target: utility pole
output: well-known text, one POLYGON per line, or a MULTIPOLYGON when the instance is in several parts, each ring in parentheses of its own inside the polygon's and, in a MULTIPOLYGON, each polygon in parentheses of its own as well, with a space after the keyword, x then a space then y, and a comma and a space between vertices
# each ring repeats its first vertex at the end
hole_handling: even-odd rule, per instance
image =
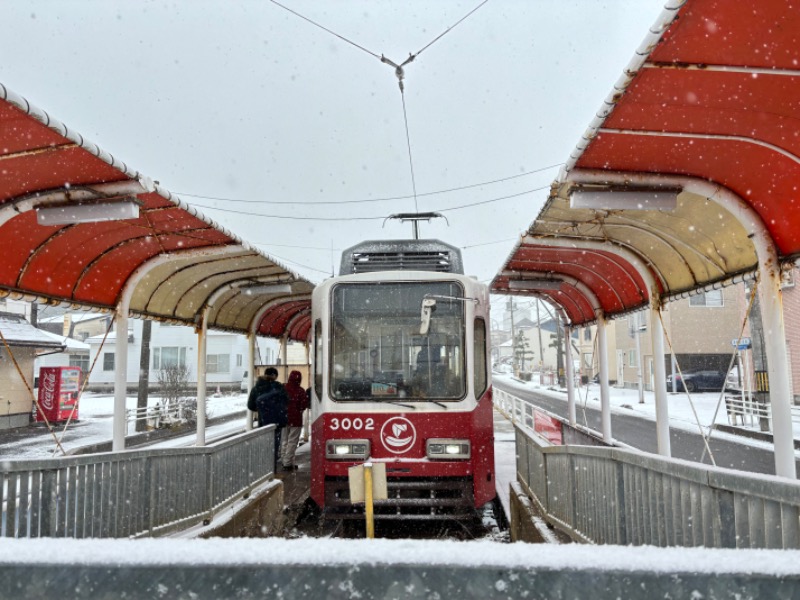
POLYGON ((539 301, 538 297, 535 298, 536 312, 537 324, 539 347, 539 381, 540 385, 544 385, 543 368, 543 359, 544 355, 543 348, 541 325, 539 307, 539 301))
MULTIPOLYGON (((555 320, 556 324, 557 340, 557 369, 558 383, 559 387, 565 387, 564 364, 564 357, 562 353, 563 342, 565 338, 560 316, 557 315, 555 320)), ((570 343, 568 339, 566 343, 570 343)))
POLYGON ((750 313, 750 325, 752 344, 752 351, 753 367, 755 378, 755 389, 753 395, 760 412, 760 430, 766 432, 770 430, 770 422, 767 416, 767 405, 769 401, 769 388, 766 353, 766 348, 759 298, 755 287, 751 285, 749 289, 749 294, 755 294, 750 313))
POLYGON ((516 344, 515 328, 514 319, 514 303, 513 298, 509 298, 507 308, 510 312, 511 328, 512 352, 512 370, 515 376, 517 375, 517 367, 516 344))
POLYGON ((140 372, 137 402, 137 409, 136 431, 141 432, 146 431, 147 427, 147 420, 145 416, 148 403, 149 381, 150 347, 151 339, 152 321, 148 319, 143 320, 142 338, 140 354, 140 372))

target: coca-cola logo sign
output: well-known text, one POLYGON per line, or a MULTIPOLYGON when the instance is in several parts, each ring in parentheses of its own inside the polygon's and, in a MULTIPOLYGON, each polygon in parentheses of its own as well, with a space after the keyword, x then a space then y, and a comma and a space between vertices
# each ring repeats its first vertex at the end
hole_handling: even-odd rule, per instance
POLYGON ((49 411, 53 410, 55 403, 56 376, 55 372, 44 372, 41 384, 40 403, 45 410, 49 411))

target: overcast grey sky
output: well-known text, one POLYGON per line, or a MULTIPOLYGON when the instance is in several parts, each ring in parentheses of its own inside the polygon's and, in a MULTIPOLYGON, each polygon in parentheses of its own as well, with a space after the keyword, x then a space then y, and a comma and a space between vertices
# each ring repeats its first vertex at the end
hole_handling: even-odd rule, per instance
MULTIPOLYGON (((401 98, 392 67, 270 2, 0 1, 1 82, 131 166, 158 181, 222 225, 315 282, 338 269, 340 250, 362 240, 410 237, 411 226, 382 221, 388 214, 415 210, 401 98), (391 201, 351 202, 401 197, 391 201)), ((537 215, 558 168, 520 176, 528 172, 563 163, 661 10, 662 0, 492 0, 425 50, 406 69, 405 98, 420 211, 444 210, 448 220, 420 226, 422 237, 435 237, 463 248, 466 272, 489 281, 501 266, 519 235, 537 215), (507 178, 513 179, 447 193, 429 193, 507 178), (480 202, 485 204, 457 210, 447 209, 480 202)), ((481 0, 330 1, 280 0, 285 5, 376 54, 399 62, 421 49, 479 4, 481 0)))

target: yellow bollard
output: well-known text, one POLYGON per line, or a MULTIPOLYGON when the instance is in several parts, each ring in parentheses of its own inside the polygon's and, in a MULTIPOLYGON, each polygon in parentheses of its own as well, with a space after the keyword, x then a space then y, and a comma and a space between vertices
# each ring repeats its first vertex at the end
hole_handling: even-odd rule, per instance
POLYGON ((372 464, 368 462, 364 464, 364 477, 365 499, 366 536, 369 539, 374 539, 374 525, 373 502, 373 487, 372 464))

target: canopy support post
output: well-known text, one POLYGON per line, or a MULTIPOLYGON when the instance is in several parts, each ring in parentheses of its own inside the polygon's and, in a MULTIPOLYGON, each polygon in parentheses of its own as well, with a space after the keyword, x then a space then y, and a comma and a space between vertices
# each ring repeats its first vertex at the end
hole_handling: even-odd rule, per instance
POLYGON ((114 404, 112 434, 112 452, 119 452, 125 450, 125 440, 127 425, 126 413, 127 383, 128 341, 128 331, 130 294, 124 293, 121 301, 117 306, 115 318, 116 329, 114 359, 114 404))
MULTIPOLYGON (((255 332, 251 331, 248 335, 247 339, 248 341, 247 388, 248 397, 254 386, 255 378, 255 358, 256 336, 255 332)), ((249 431, 253 429, 253 423, 254 413, 248 409, 246 409, 246 413, 245 430, 249 431)))
POLYGON ((565 323, 564 327, 565 343, 565 367, 567 383, 568 421, 571 426, 575 427, 577 423, 576 414, 575 381, 571 343, 572 327, 565 323))
POLYGON ((597 321, 599 364, 599 374, 601 394, 601 429, 603 441, 611 446, 613 442, 611 424, 611 415, 608 364, 608 353, 605 315, 601 309, 597 309, 595 313, 597 321))
POLYGON ((196 414, 196 446, 201 447, 205 446, 206 412, 207 377, 207 334, 208 316, 210 309, 210 302, 201 311, 200 325, 198 330, 197 369, 196 414))
POLYGON ((666 386, 666 375, 664 345, 664 335, 662 321, 660 317, 660 304, 654 295, 651 300, 651 337, 654 367, 654 387, 657 435, 657 450, 659 455, 670 457, 671 453, 669 430, 668 400, 666 386))

